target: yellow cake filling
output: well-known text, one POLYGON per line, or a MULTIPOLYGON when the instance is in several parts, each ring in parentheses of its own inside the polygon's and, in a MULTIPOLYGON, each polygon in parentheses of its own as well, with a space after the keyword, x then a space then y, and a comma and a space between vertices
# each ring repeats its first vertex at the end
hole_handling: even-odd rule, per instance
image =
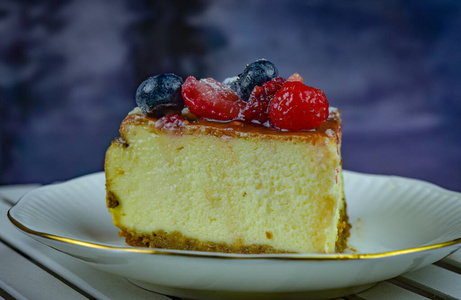
POLYGON ((122 229, 121 233, 131 245, 149 245, 154 247, 187 248, 188 244, 199 245, 192 250, 221 251, 250 253, 271 252, 331 253, 343 250, 348 229, 344 198, 338 135, 321 134, 311 138, 289 138, 265 136, 246 132, 238 132, 213 134, 198 127, 193 130, 167 130, 155 127, 155 122, 131 115, 122 125, 121 137, 113 142, 106 154, 107 204, 114 220, 114 224, 122 229))

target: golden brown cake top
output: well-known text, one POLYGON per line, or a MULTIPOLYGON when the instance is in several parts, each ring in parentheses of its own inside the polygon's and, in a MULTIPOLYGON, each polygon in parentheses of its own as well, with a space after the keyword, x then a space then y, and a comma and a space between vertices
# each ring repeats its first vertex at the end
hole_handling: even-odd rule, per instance
POLYGON ((257 136, 261 138, 272 139, 315 139, 325 137, 337 140, 341 137, 341 114, 338 109, 331 107, 329 111, 329 116, 326 122, 322 123, 318 128, 310 130, 300 131, 282 131, 278 130, 258 124, 246 123, 239 121, 222 122, 203 119, 192 121, 182 120, 178 122, 165 122, 165 118, 157 118, 143 113, 137 108, 132 111, 123 121, 120 130, 123 139, 124 133, 128 126, 137 125, 141 125, 148 126, 154 132, 167 132, 173 134, 207 134, 226 138, 241 137, 252 137, 257 136))

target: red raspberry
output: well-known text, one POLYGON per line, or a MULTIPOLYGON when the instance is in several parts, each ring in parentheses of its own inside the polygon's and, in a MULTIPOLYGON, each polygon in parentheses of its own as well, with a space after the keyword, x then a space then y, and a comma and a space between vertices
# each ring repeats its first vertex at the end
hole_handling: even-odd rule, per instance
POLYGON ((329 104, 324 94, 321 90, 311 87, 309 87, 298 81, 287 81, 282 88, 277 91, 273 99, 270 103, 269 112, 269 117, 271 125, 277 128, 294 131, 303 130, 314 129, 327 120, 329 113, 329 104))
POLYGON ((285 79, 281 77, 278 77, 270 81, 267 81, 263 86, 265 90, 266 95, 271 97, 283 86, 286 81, 285 79))
POLYGON ((168 115, 162 117, 156 121, 155 126, 155 127, 160 128, 172 129, 184 126, 185 119, 181 116, 177 115, 168 115))
POLYGON ((255 122, 261 124, 266 123, 269 119, 269 104, 275 93, 282 87, 285 82, 285 79, 279 77, 267 82, 261 86, 256 86, 251 93, 244 109, 242 110, 240 118, 248 122, 255 122))
POLYGON ((226 86, 211 78, 197 80, 193 77, 188 77, 182 87, 182 94, 184 102, 192 113, 200 117, 216 120, 231 120, 236 119, 239 115, 240 110, 245 106, 244 102, 240 100, 237 94, 233 90, 226 86))
POLYGON ((262 124, 268 120, 268 107, 269 101, 265 95, 263 86, 255 86, 253 90, 250 95, 245 107, 241 112, 240 119, 250 122, 252 121, 256 121, 262 124))

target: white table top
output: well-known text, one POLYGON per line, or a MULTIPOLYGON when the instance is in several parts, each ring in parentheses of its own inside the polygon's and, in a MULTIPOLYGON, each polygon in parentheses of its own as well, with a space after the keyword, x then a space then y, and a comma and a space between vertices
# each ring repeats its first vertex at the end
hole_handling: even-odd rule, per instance
MULTIPOLYGON (((76 259, 42 244, 23 234, 10 223, 6 215, 8 210, 22 194, 39 186, 37 185, 0 186, 0 299, 166 299, 180 299, 175 297, 156 294, 136 286, 124 278, 95 269, 76 259)), ((461 299, 461 249, 455 253, 432 265, 377 284, 372 288, 356 295, 340 298, 350 300, 367 299, 461 299)))

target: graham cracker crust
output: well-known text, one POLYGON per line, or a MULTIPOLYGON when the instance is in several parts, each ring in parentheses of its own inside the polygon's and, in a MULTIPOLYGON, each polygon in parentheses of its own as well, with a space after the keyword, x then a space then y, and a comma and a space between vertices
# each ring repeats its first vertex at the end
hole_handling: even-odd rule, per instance
MULTIPOLYGON (((230 253, 245 254, 263 254, 286 253, 294 253, 280 249, 275 249, 271 246, 267 245, 244 245, 241 243, 237 243, 230 245, 226 243, 217 243, 206 241, 201 241, 197 239, 188 237, 177 231, 171 232, 166 232, 162 230, 155 231, 151 234, 139 233, 133 232, 122 227, 118 235, 125 238, 127 244, 131 246, 182 250, 230 253)), ((335 245, 335 252, 342 253, 347 247, 347 241, 350 235, 350 230, 351 226, 348 221, 348 217, 345 208, 340 211, 341 217, 337 226, 338 230, 338 234, 335 245)))

